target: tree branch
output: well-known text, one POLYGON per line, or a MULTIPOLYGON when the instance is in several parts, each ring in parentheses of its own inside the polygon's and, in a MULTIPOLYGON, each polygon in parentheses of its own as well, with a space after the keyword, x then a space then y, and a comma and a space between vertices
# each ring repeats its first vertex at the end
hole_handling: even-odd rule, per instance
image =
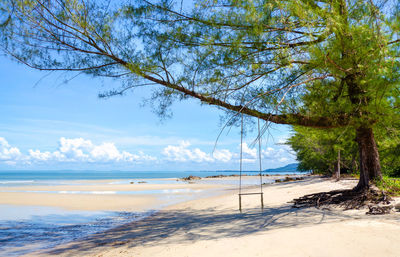
POLYGON ((317 128, 331 128, 340 127, 348 125, 349 121, 349 117, 345 115, 339 115, 336 119, 332 117, 314 117, 306 116, 299 114, 280 114, 264 113, 254 109, 245 106, 239 105, 234 105, 218 99, 200 94, 194 91, 178 85, 154 78, 145 74, 140 75, 146 79, 154 82, 158 84, 169 88, 174 89, 184 94, 198 99, 207 104, 225 108, 229 110, 246 114, 250 116, 257 117, 263 120, 272 122, 278 124, 298 125, 317 128))

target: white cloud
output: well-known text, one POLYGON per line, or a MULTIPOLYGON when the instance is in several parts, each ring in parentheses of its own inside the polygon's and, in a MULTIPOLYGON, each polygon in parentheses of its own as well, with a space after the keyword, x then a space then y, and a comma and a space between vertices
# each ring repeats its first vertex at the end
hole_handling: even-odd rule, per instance
POLYGON ((82 161, 87 160, 91 157, 89 152, 95 148, 95 147, 90 140, 84 140, 83 138, 67 139, 63 137, 61 137, 59 143, 59 149, 55 152, 61 153, 57 156, 62 158, 65 157, 65 159, 77 161, 81 160, 82 161))
MULTIPOLYGON (((180 141, 178 145, 169 145, 163 149, 162 153, 168 161, 181 162, 221 162, 226 163, 232 161, 236 163, 239 162, 240 156, 240 144, 238 147, 238 152, 232 152, 227 149, 216 149, 213 153, 209 154, 203 151, 198 148, 191 148, 190 142, 186 141, 180 141)), ((258 158, 258 152, 256 148, 250 148, 247 143, 243 143, 242 153, 243 153, 242 159, 243 163, 255 163, 258 158)))
POLYGON ((179 145, 169 145, 163 149, 162 154, 167 157, 165 158, 170 161, 185 162, 189 161, 200 162, 210 162, 214 161, 214 158, 213 158, 208 154, 202 151, 198 148, 191 149, 187 148, 191 145, 188 141, 179 141, 179 145))
POLYGON ((275 150, 273 148, 269 147, 265 148, 267 149, 262 150, 262 156, 267 157, 272 157, 273 155, 275 150))
MULTIPOLYGON (((157 159, 156 157, 144 154, 144 152, 143 151, 139 151, 138 154, 134 154, 130 157, 132 160, 133 161, 141 162, 142 161, 156 161, 157 159)), ((124 152, 122 153, 127 153, 125 152, 124 152)))
MULTIPOLYGON (((165 160, 176 162, 198 162, 196 163, 205 162, 221 162, 226 163, 231 161, 236 163, 240 161, 240 144, 238 147, 237 152, 232 152, 227 149, 216 150, 211 154, 204 152, 198 148, 192 147, 190 142, 182 140, 176 145, 169 145, 163 149, 162 154, 166 157, 165 160)), ((262 150, 262 155, 263 161, 267 161, 271 163, 285 163, 293 161, 286 146, 281 146, 277 149, 270 147, 262 150)), ((243 155, 242 158, 243 163, 256 163, 258 159, 258 152, 257 148, 250 148, 247 143, 243 143, 242 150, 243 155)))
POLYGON ((39 150, 29 150, 29 158, 31 161, 42 162, 50 161, 61 162, 90 162, 95 163, 118 162, 130 162, 153 161, 157 158, 144 154, 141 150, 138 154, 133 154, 126 151, 121 151, 112 143, 108 142, 97 145, 93 144, 90 140, 86 140, 82 138, 69 139, 62 137, 59 142, 59 146, 57 150, 53 152, 42 152, 39 150))
POLYGON ((233 155, 230 151, 226 149, 221 149, 223 150, 215 150, 213 154, 213 158, 219 161, 225 162, 229 162, 232 159, 233 155))
POLYGON ((93 146, 91 150, 89 155, 93 160, 98 161, 110 161, 114 160, 117 161, 126 160, 130 160, 132 156, 133 155, 125 151, 121 153, 116 147, 113 143, 104 143, 102 144, 97 146, 93 146))
POLYGON ((11 147, 4 137, 0 137, 0 161, 2 161, 9 165, 13 165, 16 164, 16 161, 20 160, 24 157, 23 156, 18 148, 14 147, 11 147))
POLYGON ((29 151, 29 155, 31 158, 32 159, 40 161, 47 161, 53 159, 53 153, 48 152, 41 152, 38 150, 33 151, 35 150, 30 149, 29 151))
POLYGON ((268 161, 268 162, 286 164, 295 161, 294 156, 295 156, 292 151, 290 147, 286 145, 280 145, 278 149, 276 149, 271 147, 267 147, 267 148, 262 150, 262 158, 268 161))
POLYGON ((236 155, 227 149, 216 150, 211 154, 206 153, 198 148, 190 148, 191 145, 190 142, 182 140, 184 141, 180 141, 178 145, 169 145, 163 149, 162 153, 168 161, 185 162, 223 162, 225 163, 231 161, 236 155))
MULTIPOLYGON (((258 158, 257 153, 258 152, 256 148, 250 148, 246 142, 244 142, 242 146, 242 162, 245 163, 252 163, 256 162, 257 158, 258 158)), ((240 162, 240 152, 237 154, 235 154, 235 156, 240 162)), ((240 150, 240 143, 239 145, 239 152, 240 150)))
MULTIPOLYGON (((212 163, 231 163, 229 165, 239 162, 240 156, 240 144, 233 152, 229 149, 218 149, 213 152, 206 152, 194 146, 188 141, 183 140, 176 144, 170 144, 163 148, 161 152, 161 157, 157 158, 140 151, 135 153, 121 150, 112 142, 95 143, 90 140, 82 138, 69 138, 61 137, 58 143, 58 147, 52 151, 43 151, 39 149, 30 149, 25 155, 16 147, 11 146, 4 138, 0 137, 0 163, 8 165, 22 165, 74 163, 79 165, 80 163, 105 164, 114 164, 149 163, 156 162, 159 164, 164 161, 177 162, 212 163)), ((285 145, 264 148, 261 153, 263 164, 283 165, 294 161, 294 157, 289 146, 285 145)), ((252 148, 246 143, 243 143, 243 151, 242 162, 254 165, 258 162, 258 152, 256 147, 252 148)))
POLYGON ((284 157, 283 157, 279 159, 279 162, 287 162, 288 160, 288 158, 284 157))
POLYGON ((247 159, 256 159, 257 157, 257 149, 255 148, 251 148, 246 144, 248 143, 243 143, 243 149, 242 147, 243 154, 246 158, 247 159))

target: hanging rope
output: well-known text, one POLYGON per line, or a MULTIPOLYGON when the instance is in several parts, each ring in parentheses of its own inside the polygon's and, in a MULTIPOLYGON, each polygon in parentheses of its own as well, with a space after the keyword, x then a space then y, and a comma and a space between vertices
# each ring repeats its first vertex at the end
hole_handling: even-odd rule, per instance
POLYGON ((239 181, 239 208, 240 212, 242 212, 241 201, 241 196, 244 195, 253 195, 260 194, 261 198, 261 209, 263 210, 264 206, 263 199, 262 176, 262 172, 261 145, 261 136, 260 125, 260 121, 258 118, 258 135, 257 137, 258 139, 259 164, 259 168, 260 186, 260 192, 258 193, 243 193, 241 192, 242 184, 243 154, 243 114, 241 114, 241 132, 240 153, 240 170, 239 181))
POLYGON ((243 150, 243 113, 241 116, 241 135, 240 152, 240 172, 239 189, 239 196, 241 193, 242 171, 242 166, 243 150))
POLYGON ((258 148, 259 156, 259 167, 260 183, 260 192, 263 193, 263 189, 262 187, 263 183, 262 182, 262 160, 261 155, 262 157, 261 152, 261 142, 260 125, 260 120, 258 117, 258 142, 259 150, 258 148))

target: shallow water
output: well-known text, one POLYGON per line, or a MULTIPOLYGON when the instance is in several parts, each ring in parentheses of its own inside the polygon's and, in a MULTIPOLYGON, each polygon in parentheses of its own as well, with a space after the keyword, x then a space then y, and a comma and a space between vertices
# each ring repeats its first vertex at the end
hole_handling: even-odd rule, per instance
MULTIPOLYGON (((154 171, 144 172, 122 171, 32 171, 26 170, 24 171, 0 171, 0 186, 3 187, 19 186, 42 185, 68 185, 72 184, 77 185, 83 185, 89 182, 83 180, 99 180, 100 185, 102 182, 100 180, 117 180, 110 183, 119 183, 123 184, 132 182, 137 183, 144 180, 148 183, 157 184, 163 184, 167 183, 172 184, 178 184, 185 183, 180 180, 172 179, 170 178, 180 178, 187 177, 191 175, 202 177, 221 175, 238 175, 239 171, 183 171, 179 172, 169 171, 154 171)), ((275 173, 266 173, 271 175, 304 174, 299 172, 277 172, 275 173)), ((242 175, 257 175, 259 172, 251 171, 243 171, 242 175)))
MULTIPOLYGON (((126 212, 96 211, 73 211, 60 208, 37 206, 0 205, 0 256, 17 256, 42 249, 48 249, 60 244, 83 238, 95 233, 107 230, 123 224, 128 223, 147 216, 156 211, 154 210, 147 211, 142 213, 126 212)), ((157 206, 152 206, 157 210, 167 206, 181 202, 210 196, 218 193, 218 190, 206 190, 186 188, 179 188, 152 190, 126 191, 64 191, 30 190, 15 190, 11 187, 0 187, 0 192, 12 192, 37 193, 75 194, 77 198, 81 194, 90 194, 153 195, 161 201, 157 206)))
MULTIPOLYGON (((0 256, 17 256, 41 249, 51 248, 57 245, 85 237, 150 215, 154 210, 141 213, 127 212, 93 211, 73 211, 50 207, 34 206, 0 205, 0 256)), ((16 171, 10 172, 0 171, 0 192, 13 192, 67 194, 106 194, 141 195, 155 195, 162 203, 154 208, 160 209, 166 206, 189 200, 207 197, 220 193, 219 189, 203 190, 186 188, 128 191, 85 191, 61 190, 57 191, 55 187, 47 191, 35 190, 21 190, 14 187, 36 186, 85 185, 104 185, 109 184, 120 185, 143 182, 150 184, 186 184, 190 182, 174 179, 191 175, 203 177, 221 174, 221 172, 152 172, 148 173, 128 172, 90 172, 86 173, 82 171, 76 172, 25 171, 20 173, 16 171)), ((228 178, 222 179, 196 180, 195 184, 214 184, 239 186, 239 177, 228 178)), ((260 177, 248 177, 242 180, 242 185, 260 185, 260 177)), ((263 183, 273 183, 273 180, 263 177, 263 183)), ((228 176, 231 173, 223 173, 228 176)))
POLYGON ((131 222, 150 215, 153 211, 143 213, 121 212, 91 211, 69 211, 59 208, 36 206, 22 206, 0 205, 0 256, 17 256, 41 249, 46 249, 51 248, 57 245, 88 236, 126 223, 131 222))
MULTIPOLYGON (((168 194, 191 193, 198 193, 203 191, 201 190, 197 190, 186 188, 184 189, 168 189, 152 190, 148 190, 126 191, 66 191, 68 190, 58 191, 36 190, 0 190, 0 192, 14 192, 21 193, 19 192, 28 193, 41 193, 64 194, 106 194, 129 195, 143 195, 164 194, 168 194)), ((1 213, 0 216, 1 218, 1 213)))

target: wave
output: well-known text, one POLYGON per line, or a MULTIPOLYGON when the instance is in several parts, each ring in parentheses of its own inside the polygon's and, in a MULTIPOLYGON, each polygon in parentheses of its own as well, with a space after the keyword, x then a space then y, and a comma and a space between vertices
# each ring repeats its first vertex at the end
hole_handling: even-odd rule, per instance
POLYGON ((0 192, 17 193, 40 193, 61 194, 96 194, 100 195, 123 194, 141 195, 154 194, 171 194, 194 193, 199 193, 203 191, 204 190, 196 189, 160 189, 162 190, 158 190, 124 191, 69 191, 65 190, 59 191, 35 190, 0 190, 0 192))
POLYGON ((7 181, 0 181, 0 184, 19 184, 32 183, 36 181, 32 180, 9 180, 7 181))
POLYGON ((63 194, 117 194, 117 192, 115 191, 59 191, 56 193, 63 194))

